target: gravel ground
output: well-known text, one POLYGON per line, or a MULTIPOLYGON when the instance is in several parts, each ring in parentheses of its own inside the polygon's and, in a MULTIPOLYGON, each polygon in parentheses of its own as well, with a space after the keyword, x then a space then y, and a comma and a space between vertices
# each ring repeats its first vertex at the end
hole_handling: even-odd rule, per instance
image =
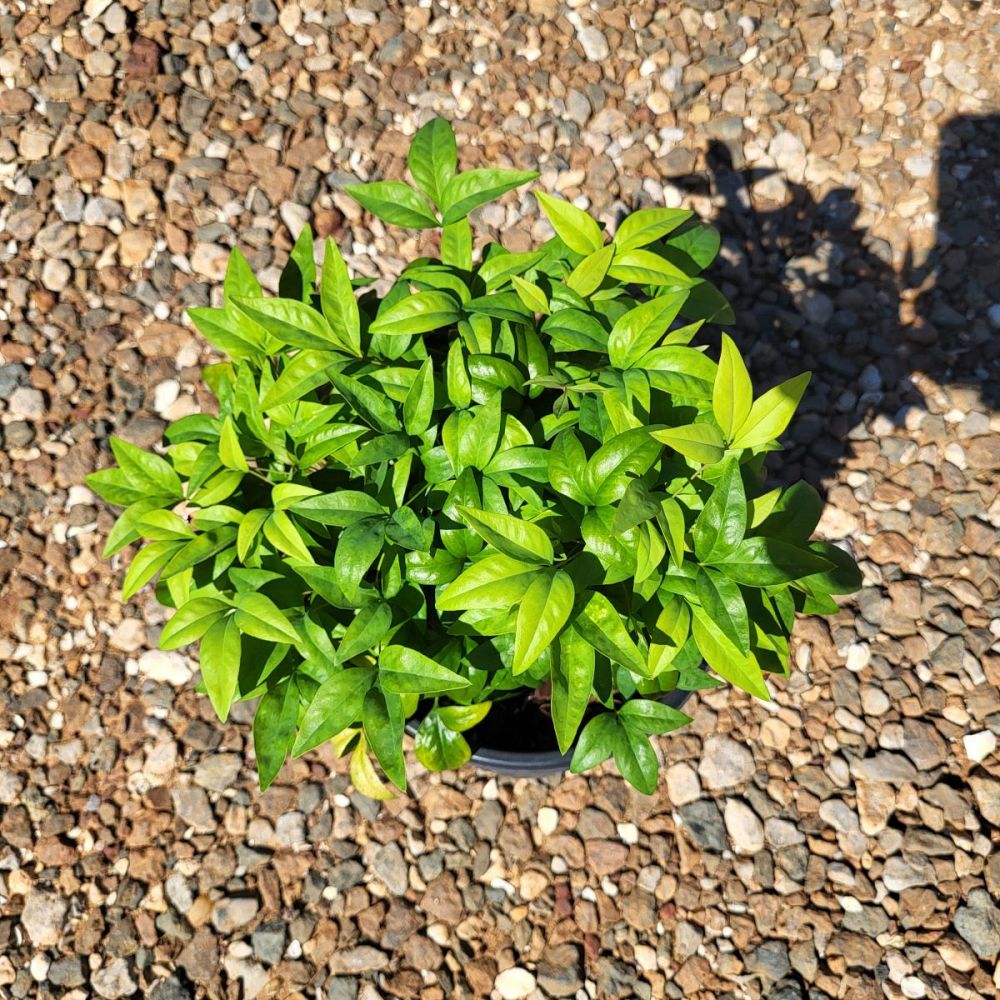
MULTIPOLYGON (((987 998, 1000 986, 1000 761, 1000 552, 1000 376, 1000 226, 998 212, 1000 14, 994 4, 940 0, 708 0, 480 3, 164 0, 0 0, 0 925, 0 997, 195 998, 694 997, 987 998), (358 271, 390 273, 426 243, 369 221, 337 189, 349 177, 399 177, 408 136, 433 111, 457 121, 463 165, 501 164, 542 170, 541 186, 587 202, 610 224, 628 206, 687 203, 722 226, 726 242, 718 275, 738 308, 737 337, 764 383, 810 367, 817 371, 780 476, 806 476, 827 491, 823 537, 852 541, 867 583, 834 620, 800 622, 793 674, 769 709, 729 690, 699 697, 693 727, 663 742, 665 781, 656 797, 641 798, 611 774, 544 782, 497 780, 470 771, 414 778, 413 797, 378 806, 351 793, 341 763, 320 752, 294 764, 265 796, 255 791, 247 714, 222 732, 190 684, 196 663, 154 647, 163 616, 147 593, 120 609, 117 570, 99 559, 112 516, 79 482, 106 459, 110 432, 144 445, 203 401, 197 367, 208 357, 181 314, 218 296, 228 247, 239 241, 270 287, 301 224, 336 237, 358 271)), ((479 224, 517 251, 545 232, 530 196, 481 210, 479 224)))

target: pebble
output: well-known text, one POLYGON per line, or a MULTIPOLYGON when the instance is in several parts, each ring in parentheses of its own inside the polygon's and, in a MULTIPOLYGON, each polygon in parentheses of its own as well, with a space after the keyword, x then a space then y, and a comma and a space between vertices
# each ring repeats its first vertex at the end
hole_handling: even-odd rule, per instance
POLYGON ((737 853, 754 854, 763 849, 765 840, 763 823, 746 803, 738 799, 727 799, 724 811, 725 825, 734 849, 737 853))
POLYGON ((497 975, 494 986, 504 1000, 525 1000, 535 989, 537 978, 524 968, 515 966, 505 970, 497 975))
POLYGON ((966 754, 970 761, 979 763, 992 756, 996 752, 997 740, 995 734, 987 730, 966 734, 963 738, 963 744, 965 748, 966 754))
POLYGON ((592 26, 587 26, 580 29, 577 33, 577 37, 583 49, 587 59, 592 62, 603 62, 610 57, 610 49, 606 37, 600 30, 592 26))
POLYGON ((698 765, 698 774, 708 791, 716 791, 736 787, 748 781, 754 772, 754 764, 752 755, 746 747, 725 736, 711 736, 705 742, 703 755, 698 765))
POLYGON ((32 944, 37 948, 47 948, 58 944, 62 935, 65 917, 69 908, 68 902, 56 895, 39 889, 32 889, 28 895, 21 913, 20 921, 32 944))
POLYGON ((131 977, 128 963, 122 958, 117 958, 104 967, 94 972, 91 978, 91 985, 95 993, 106 1000, 117 1000, 122 997, 133 996, 139 988, 136 982, 131 977))

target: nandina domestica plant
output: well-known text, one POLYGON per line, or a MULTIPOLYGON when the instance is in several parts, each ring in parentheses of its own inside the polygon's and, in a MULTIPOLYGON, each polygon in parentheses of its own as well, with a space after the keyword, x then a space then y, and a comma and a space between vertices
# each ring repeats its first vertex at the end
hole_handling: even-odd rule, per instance
POLYGON ((566 200, 536 195, 556 235, 532 252, 514 253, 489 242, 475 260, 469 212, 537 176, 512 170, 458 170, 454 136, 448 122, 434 118, 415 135, 407 160, 415 185, 381 181, 347 188, 366 210, 391 223, 415 229, 441 228, 440 259, 414 259, 382 298, 350 276, 338 248, 328 239, 319 275, 309 228, 299 235, 274 297, 266 296, 240 251, 231 254, 221 308, 191 308, 190 318, 208 341, 231 359, 204 369, 219 412, 186 416, 169 426, 163 456, 112 438, 117 465, 86 480, 107 502, 125 507, 107 542, 108 557, 141 539, 123 582, 124 601, 156 577, 156 597, 175 612, 163 628, 159 646, 169 650, 199 642, 202 686, 222 721, 235 700, 259 699, 253 730, 261 787, 271 784, 289 753, 297 757, 326 742, 351 755, 351 775, 358 789, 379 797, 406 786, 403 747, 406 720, 419 720, 415 754, 430 769, 463 765, 486 713, 504 713, 533 693, 549 706, 554 741, 580 772, 613 757, 622 775, 643 793, 655 790, 659 768, 651 739, 690 720, 662 701, 665 693, 730 683, 767 700, 766 674, 786 674, 795 613, 834 613, 832 594, 851 592, 861 581, 853 559, 837 546, 810 540, 823 506, 811 486, 766 489, 763 462, 788 424, 809 379, 803 374, 756 396, 740 353, 724 334, 718 362, 692 343, 703 323, 732 321, 728 303, 701 274, 719 250, 718 233, 682 209, 648 208, 626 217, 610 240, 592 217, 566 200))

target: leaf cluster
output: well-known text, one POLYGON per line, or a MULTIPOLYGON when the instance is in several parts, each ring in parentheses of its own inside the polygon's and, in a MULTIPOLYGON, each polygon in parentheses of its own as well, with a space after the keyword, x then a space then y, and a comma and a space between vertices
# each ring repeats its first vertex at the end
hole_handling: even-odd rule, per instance
POLYGON ((164 650, 200 643, 201 684, 222 721, 236 700, 259 699, 253 733, 262 789, 273 781, 284 760, 328 742, 351 757, 351 778, 368 795, 384 796, 406 784, 402 747, 406 719, 420 717, 416 754, 428 768, 455 768, 470 758, 468 734, 498 702, 547 685, 556 739, 579 772, 613 757, 626 780, 647 793, 656 788, 657 762, 651 739, 689 721, 659 699, 667 692, 729 682, 766 700, 766 674, 788 672, 788 639, 796 613, 833 613, 833 595, 859 586, 857 566, 840 548, 810 540, 821 513, 820 497, 807 485, 767 490, 762 471, 807 386, 804 375, 757 395, 735 343, 724 335, 719 361, 692 343, 703 323, 732 321, 730 306, 703 273, 718 252, 718 234, 687 211, 654 207, 634 212, 609 240, 597 221, 568 201, 536 195, 555 234, 534 252, 514 253, 489 242, 475 260, 468 212, 536 176, 511 170, 458 170, 454 134, 437 118, 417 132, 408 159, 414 184, 378 182, 348 188, 365 209, 394 225, 441 229, 440 257, 413 260, 383 297, 350 275, 338 248, 328 239, 318 270, 312 233, 302 230, 274 296, 266 296, 238 249, 231 254, 221 307, 190 309, 193 324, 229 359, 204 370, 218 410, 184 417, 168 427, 163 455, 112 440, 117 466, 87 477, 94 491, 123 510, 107 542, 108 557, 141 541, 124 577, 123 600, 154 580, 158 600, 175 611, 159 638, 164 650))

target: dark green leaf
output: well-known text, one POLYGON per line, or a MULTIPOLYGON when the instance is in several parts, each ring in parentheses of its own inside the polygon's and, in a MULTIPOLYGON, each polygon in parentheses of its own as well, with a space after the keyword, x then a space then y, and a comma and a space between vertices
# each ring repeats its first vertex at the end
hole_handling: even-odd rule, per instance
POLYGON ((319 687, 309 704, 302 718, 299 735, 292 750, 293 756, 298 757, 334 737, 345 729, 358 721, 361 716, 366 694, 376 680, 376 671, 366 666, 338 671, 319 687))

